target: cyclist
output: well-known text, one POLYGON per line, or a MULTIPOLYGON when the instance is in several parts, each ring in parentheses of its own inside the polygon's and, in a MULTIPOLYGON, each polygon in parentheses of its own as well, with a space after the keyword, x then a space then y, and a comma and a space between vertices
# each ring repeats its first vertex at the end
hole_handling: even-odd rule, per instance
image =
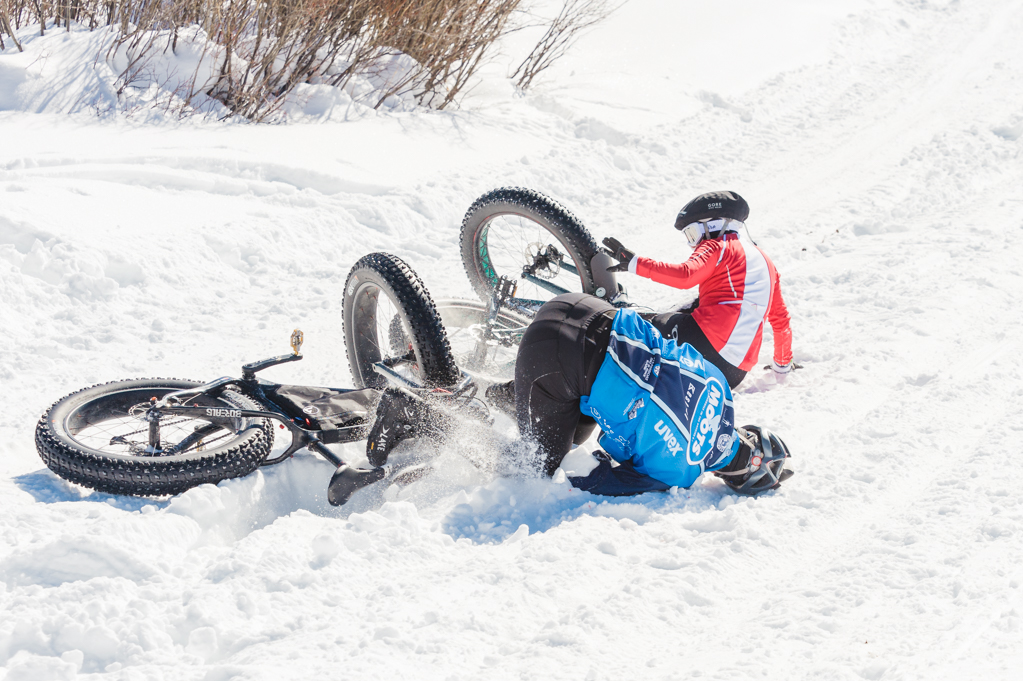
MULTIPOLYGON (((717 473, 733 489, 742 494, 756 494, 776 487, 793 472, 784 470, 788 451, 781 439, 758 427, 735 428, 731 392, 723 374, 694 348, 663 337, 653 325, 631 309, 616 309, 600 298, 581 293, 563 294, 544 304, 524 334, 518 351, 514 382, 492 386, 486 396, 494 406, 513 407, 522 437, 536 446, 544 473, 553 475, 572 446, 588 438, 598 425, 602 431, 600 462, 588 475, 569 478, 573 485, 593 493, 618 496, 692 485, 706 470, 717 473)), ((446 428, 447 415, 423 401, 393 389, 383 393, 367 443, 367 455, 372 465, 382 467, 392 446, 406 437, 437 436, 446 428)), ((336 475, 330 490, 341 499, 346 485, 356 484, 336 475)), ((382 468, 379 473, 346 473, 383 477, 382 468)))
POLYGON ((800 367, 792 361, 790 319, 780 289, 780 278, 774 265, 762 250, 750 241, 741 239, 739 233, 749 214, 748 203, 734 191, 719 191, 700 195, 685 205, 677 216, 675 228, 682 231, 694 253, 682 264, 666 263, 639 256, 612 237, 603 240, 619 263, 607 269, 617 272, 627 271, 676 288, 686 289, 698 285, 699 291, 696 307, 658 315, 651 320, 660 331, 680 344, 688 343, 724 373, 731 388, 736 388, 757 361, 761 345, 764 319, 770 323, 774 333, 774 355, 770 368, 781 374, 800 367))

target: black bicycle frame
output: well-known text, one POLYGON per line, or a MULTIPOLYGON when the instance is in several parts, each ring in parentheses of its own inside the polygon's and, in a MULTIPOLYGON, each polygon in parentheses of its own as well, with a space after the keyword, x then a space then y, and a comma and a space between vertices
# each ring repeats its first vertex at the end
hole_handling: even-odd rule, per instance
MULTIPOLYGON (((322 443, 316 431, 306 429, 298 426, 290 416, 272 411, 241 410, 213 407, 153 406, 161 414, 177 415, 202 419, 214 424, 233 425, 236 420, 242 418, 265 418, 277 421, 291 432, 292 442, 283 454, 271 460, 264 461, 262 465, 268 465, 282 461, 288 458, 301 448, 306 447, 336 466, 342 466, 345 462, 322 443)), ((235 378, 219 385, 240 384, 235 378)), ((348 427, 352 429, 364 429, 363 425, 348 427)), ((177 445, 180 449, 182 443, 188 442, 187 438, 177 445)), ((210 394, 205 390, 201 390, 198 394, 210 394)), ((225 379, 218 379, 217 384, 225 379)))
MULTIPOLYGON (((265 461, 260 465, 271 465, 285 460, 304 447, 318 454, 335 466, 344 465, 344 461, 325 446, 321 440, 318 430, 303 428, 263 389, 264 383, 255 377, 255 373, 269 367, 284 363, 301 360, 303 356, 297 352, 290 355, 283 355, 243 365, 243 378, 222 377, 198 387, 170 393, 152 404, 148 413, 150 446, 159 447, 159 418, 164 414, 200 418, 213 424, 234 425, 234 421, 240 418, 264 418, 279 422, 283 428, 288 428, 293 440, 282 455, 265 461), (186 401, 200 395, 217 395, 225 388, 232 385, 241 388, 243 393, 269 409, 264 411, 178 405, 171 403, 186 401)), ((201 429, 178 444, 172 449, 183 450, 202 439, 201 429)), ((361 424, 337 429, 350 430, 355 435, 366 427, 361 424)))
MULTIPOLYGON (((264 388, 279 385, 257 379, 255 373, 270 366, 302 359, 302 354, 284 355, 244 365, 242 379, 226 376, 197 387, 173 392, 152 403, 146 417, 149 422, 149 440, 154 452, 158 450, 160 441, 159 422, 163 414, 196 418, 209 422, 214 427, 238 427, 237 419, 259 418, 275 420, 292 435, 292 442, 280 456, 263 461, 261 465, 272 465, 285 460, 302 448, 307 448, 337 467, 345 465, 344 461, 327 447, 321 438, 321 430, 300 426, 300 420, 290 415, 264 388), (229 386, 237 386, 243 393, 263 406, 266 410, 249 410, 224 407, 188 406, 182 403, 201 395, 216 396, 229 386)), ((419 397, 431 390, 403 376, 387 362, 378 362, 373 368, 393 386, 419 397)), ((165 452, 172 453, 185 450, 198 443, 208 432, 201 428, 165 452)), ((363 424, 337 427, 334 432, 341 431, 351 435, 350 439, 329 440, 333 442, 351 442, 362 438, 367 426, 363 424)), ((473 380, 469 375, 463 373, 463 379, 451 392, 465 390, 473 380)))

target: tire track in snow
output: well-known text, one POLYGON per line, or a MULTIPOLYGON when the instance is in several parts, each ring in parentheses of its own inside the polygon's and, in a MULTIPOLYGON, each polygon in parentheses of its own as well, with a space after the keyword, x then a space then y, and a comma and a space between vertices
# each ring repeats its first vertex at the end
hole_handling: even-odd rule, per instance
POLYGON ((78 181, 89 180, 159 189, 184 191, 189 190, 231 195, 248 194, 264 196, 276 193, 309 190, 327 196, 339 194, 381 196, 394 192, 394 187, 364 183, 298 166, 252 161, 229 161, 217 157, 156 156, 141 154, 137 156, 112 157, 103 159, 59 158, 36 159, 31 157, 12 160, 0 167, 0 181, 10 181, 59 178, 78 181))
MULTIPOLYGON (((783 156, 786 167, 777 168, 777 162, 767 161, 763 174, 772 179, 768 188, 784 203, 798 200, 809 212, 834 201, 834 187, 840 187, 839 195, 850 200, 877 185, 877 167, 896 169, 910 148, 927 143, 936 131, 973 116, 965 110, 973 85, 985 72, 980 68, 996 61, 1016 39, 1023 25, 1023 6, 1018 3, 958 5, 940 31, 931 31, 916 39, 924 43, 903 56, 893 65, 883 61, 866 74, 859 75, 854 82, 871 81, 872 99, 860 98, 868 113, 865 125, 863 112, 836 120, 844 129, 836 131, 829 125, 825 137, 833 143, 806 145, 817 153, 798 156, 798 163, 793 166, 791 155, 783 156), (910 82, 892 82, 888 70, 910 82), (835 145, 833 139, 845 137, 845 142, 835 145)), ((978 102, 971 108, 983 110, 984 102, 978 102)), ((846 102, 847 97, 839 97, 836 102, 846 102)))

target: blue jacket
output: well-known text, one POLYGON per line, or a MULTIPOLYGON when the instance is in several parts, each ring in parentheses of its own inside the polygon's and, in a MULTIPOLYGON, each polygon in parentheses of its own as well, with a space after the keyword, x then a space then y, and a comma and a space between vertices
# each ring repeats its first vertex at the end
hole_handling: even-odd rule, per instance
POLYGON ((721 469, 731 461, 740 444, 735 434, 731 391, 722 373, 689 344, 678 345, 671 339, 666 339, 649 323, 632 310, 624 309, 616 313, 607 352, 589 395, 581 398, 580 412, 594 418, 603 432, 599 442, 614 460, 624 465, 614 468, 606 461, 584 478, 572 478, 573 485, 597 494, 622 495, 672 487, 690 487, 704 471, 721 469))

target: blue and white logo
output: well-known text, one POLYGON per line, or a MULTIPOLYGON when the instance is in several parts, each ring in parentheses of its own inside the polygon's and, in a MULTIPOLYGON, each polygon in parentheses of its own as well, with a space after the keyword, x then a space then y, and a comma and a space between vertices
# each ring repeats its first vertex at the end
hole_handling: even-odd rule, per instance
POLYGON ((699 419, 698 425, 692 429, 692 435, 686 455, 688 463, 692 465, 700 465, 715 446, 716 435, 719 429, 725 405, 725 390, 719 381, 713 377, 708 377, 705 389, 695 411, 694 420, 699 419))
POLYGON ((685 443, 679 440, 672 431, 671 427, 662 420, 658 420, 654 427, 655 431, 662 436, 666 447, 672 456, 676 456, 679 452, 683 450, 685 443))

